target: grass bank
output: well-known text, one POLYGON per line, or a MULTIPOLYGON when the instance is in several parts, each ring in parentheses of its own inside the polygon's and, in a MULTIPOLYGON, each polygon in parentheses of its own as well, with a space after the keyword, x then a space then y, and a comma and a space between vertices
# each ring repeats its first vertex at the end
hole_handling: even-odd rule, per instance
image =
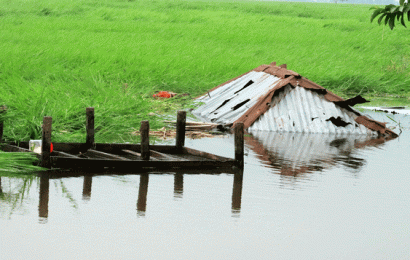
POLYGON ((96 141, 137 141, 130 133, 138 128, 141 120, 150 120, 153 129, 161 126, 161 114, 175 110, 190 99, 227 80, 262 64, 272 62, 287 63, 289 68, 343 96, 360 93, 368 95, 410 96, 410 67, 410 30, 398 26, 394 31, 369 23, 370 15, 369 6, 361 5, 271 2, 213 1, 166 1, 74 0, 70 1, 54 0, 0 0, 0 105, 8 106, 8 112, 3 116, 5 121, 5 139, 10 140, 24 140, 40 138, 42 116, 49 115, 54 117, 53 141, 85 141, 85 107, 92 106, 96 107, 96 141), (190 93, 187 97, 164 101, 153 100, 151 95, 160 90, 168 90, 180 93, 190 93))

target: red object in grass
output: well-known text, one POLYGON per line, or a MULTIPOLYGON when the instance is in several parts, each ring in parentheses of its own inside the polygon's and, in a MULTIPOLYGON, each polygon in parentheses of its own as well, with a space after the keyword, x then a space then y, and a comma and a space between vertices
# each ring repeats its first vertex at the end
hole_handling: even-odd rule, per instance
POLYGON ((54 144, 50 143, 50 153, 53 152, 53 145, 54 144))
POLYGON ((162 91, 158 92, 159 93, 153 95, 154 98, 170 98, 175 96, 177 94, 175 93, 174 93, 166 91, 162 91))

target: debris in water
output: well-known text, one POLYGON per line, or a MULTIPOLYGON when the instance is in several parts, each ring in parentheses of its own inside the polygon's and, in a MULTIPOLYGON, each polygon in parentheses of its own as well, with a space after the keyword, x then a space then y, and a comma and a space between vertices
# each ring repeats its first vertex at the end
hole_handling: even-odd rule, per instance
POLYGON ((399 114, 410 115, 410 110, 403 106, 397 106, 395 107, 361 107, 364 109, 371 110, 375 111, 388 113, 395 114, 399 114))

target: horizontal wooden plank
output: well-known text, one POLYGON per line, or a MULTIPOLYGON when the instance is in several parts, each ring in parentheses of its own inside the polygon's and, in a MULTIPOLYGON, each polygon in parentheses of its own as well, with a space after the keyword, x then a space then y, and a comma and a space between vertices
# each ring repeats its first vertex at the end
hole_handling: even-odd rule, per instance
POLYGON ((221 167, 234 166, 234 160, 226 161, 151 161, 139 161, 133 160, 127 161, 117 160, 95 159, 85 159, 81 158, 77 159, 76 158, 56 157, 52 156, 51 159, 53 167, 58 168, 101 168, 105 167, 120 168, 125 168, 130 170, 134 169, 143 168, 174 168, 193 167, 197 168, 204 167, 221 167))
POLYGON ((183 153, 202 157, 213 160, 218 161, 222 161, 220 162, 227 161, 234 161, 234 159, 220 156, 208 153, 201 151, 196 150, 191 148, 184 147, 183 149, 183 153))
MULTIPOLYGON (((123 144, 117 143, 119 144, 107 143, 96 143, 94 149, 100 151, 108 153, 121 153, 121 150, 126 149, 124 150, 129 150, 137 152, 140 152, 141 146, 140 144, 123 144)), ((82 153, 86 152, 89 147, 84 143, 57 143, 53 142, 54 150, 76 154, 81 152, 82 153)), ((150 145, 150 149, 161 152, 172 153, 176 153, 175 146, 171 145, 150 145)))
POLYGON ((81 158, 79 157, 74 155, 59 151, 55 151, 55 150, 50 154, 53 156, 67 157, 74 158, 81 158))
POLYGON ((178 161, 188 161, 187 159, 179 157, 176 155, 175 154, 172 156, 168 154, 162 153, 157 151, 151 150, 151 157, 157 158, 162 160, 166 160, 173 161, 171 160, 178 161))
MULTIPOLYGON (((101 151, 109 153, 121 153, 121 150, 129 150, 140 153, 141 151, 141 145, 139 144, 113 144, 97 143, 95 146, 95 150, 101 151)), ((165 153, 175 153, 176 151, 175 146, 167 145, 150 145, 150 150, 152 150, 165 153)))
POLYGON ((89 147, 84 143, 58 143, 52 142, 53 144, 53 149, 55 150, 64 152, 69 153, 77 154, 86 152, 89 147))
POLYGON ((87 156, 99 158, 113 159, 116 160, 123 160, 127 161, 131 159, 129 159, 116 155, 103 152, 91 149, 90 149, 84 154, 87 156))

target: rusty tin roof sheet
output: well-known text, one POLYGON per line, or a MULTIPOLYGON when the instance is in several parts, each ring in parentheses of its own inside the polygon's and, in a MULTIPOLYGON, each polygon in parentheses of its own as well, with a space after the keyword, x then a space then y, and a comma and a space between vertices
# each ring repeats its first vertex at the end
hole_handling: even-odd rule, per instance
POLYGON ((385 124, 368 118, 349 106, 350 102, 340 97, 293 71, 287 69, 286 64, 279 66, 274 62, 269 65, 262 65, 216 87, 196 100, 206 103, 195 110, 192 113, 205 120, 223 124, 243 122, 246 129, 252 126, 252 130, 286 131, 295 132, 309 132, 353 133, 362 134, 377 133, 397 137, 395 133, 387 128, 385 124), (284 111, 291 106, 291 110, 300 111, 299 115, 289 116, 284 125, 280 123, 276 126, 271 124, 277 116, 273 108, 277 107, 276 112, 284 111), (318 116, 324 114, 319 112, 325 112, 327 119, 318 116), (317 117, 321 120, 313 120, 317 117), (341 122, 339 126, 338 120, 341 122))

